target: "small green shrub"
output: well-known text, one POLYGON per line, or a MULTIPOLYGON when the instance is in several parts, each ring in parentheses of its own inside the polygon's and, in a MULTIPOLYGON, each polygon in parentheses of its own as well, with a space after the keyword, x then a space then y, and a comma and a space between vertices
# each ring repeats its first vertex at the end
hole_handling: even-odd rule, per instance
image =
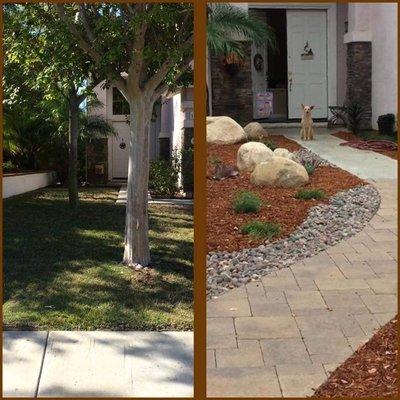
POLYGON ((316 168, 313 164, 309 163, 306 163, 304 166, 308 174, 308 175, 312 175, 314 172, 316 168))
POLYGON ((260 198, 256 195, 250 192, 246 191, 240 191, 235 197, 233 203, 233 207, 236 213, 258 213, 260 209, 261 203, 260 198))
POLYGON ((257 237, 265 237, 271 239, 278 235, 281 231, 281 226, 278 224, 269 222, 253 221, 246 224, 240 229, 243 234, 248 234, 257 237))
POLYGON ((278 145, 269 139, 265 138, 267 139, 261 139, 260 141, 268 147, 273 151, 279 147, 278 145))
POLYGON ((16 165, 10 160, 3 162, 3 172, 12 172, 18 169, 16 165))
POLYGON ((171 160, 159 160, 150 162, 149 179, 149 189, 152 195, 156 197, 167 198, 174 197, 179 190, 178 185, 178 180, 180 169, 180 163, 178 158, 176 155, 172 155, 171 160))
POLYGON ((317 199, 321 199, 325 197, 325 192, 319 189, 301 189, 296 193, 295 198, 304 200, 317 199))

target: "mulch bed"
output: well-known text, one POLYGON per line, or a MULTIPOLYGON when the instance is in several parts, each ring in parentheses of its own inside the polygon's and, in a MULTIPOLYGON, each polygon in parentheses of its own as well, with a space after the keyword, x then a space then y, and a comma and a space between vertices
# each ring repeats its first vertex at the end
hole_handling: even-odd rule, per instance
POLYGON ((368 397, 372 398, 391 397, 398 398, 397 369, 397 338, 398 322, 396 317, 379 330, 366 344, 361 347, 347 360, 332 373, 327 381, 318 388, 313 397, 368 397))
MULTIPOLYGON (((278 239, 289 235, 302 223, 307 216, 309 208, 321 203, 327 203, 332 195, 337 193, 365 183, 357 177, 341 169, 329 166, 321 166, 316 169, 305 188, 316 188, 324 190, 327 198, 320 200, 300 200, 293 197, 299 189, 293 188, 258 187, 250 183, 250 173, 242 173, 236 178, 231 178, 220 181, 207 179, 207 245, 208 251, 234 251, 258 246, 265 243, 265 239, 252 237, 241 233, 240 228, 246 223, 253 220, 274 222, 280 224, 282 229, 280 235, 273 240, 278 239), (264 201, 259 214, 235 214, 231 203, 239 190, 247 190, 257 194, 264 201)), ((236 155, 241 144, 233 145, 209 145, 207 152, 207 176, 212 177, 214 167, 212 161, 218 159, 221 163, 232 166, 236 166, 236 155)), ((268 138, 277 145, 292 151, 298 150, 302 147, 295 142, 281 135, 272 135, 268 138)))
MULTIPOLYGON (((339 131, 339 132, 332 133, 332 135, 348 142, 352 142, 356 141, 361 142, 366 142, 362 139, 361 139, 352 133, 350 132, 343 131, 339 131)), ((398 151, 396 150, 371 150, 378 153, 389 157, 393 159, 398 160, 398 151)))

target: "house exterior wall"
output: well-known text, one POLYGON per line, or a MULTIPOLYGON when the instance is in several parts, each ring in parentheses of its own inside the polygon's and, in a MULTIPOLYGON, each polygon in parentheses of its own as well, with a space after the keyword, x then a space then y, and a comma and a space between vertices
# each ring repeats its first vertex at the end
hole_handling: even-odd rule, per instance
POLYGON ((346 87, 347 65, 347 48, 345 43, 343 39, 346 32, 346 23, 348 20, 348 3, 338 3, 337 6, 337 101, 336 105, 340 106, 344 104, 346 96, 346 87))
MULTIPOLYGON (((170 97, 162 99, 161 104, 155 106, 155 116, 151 124, 149 143, 149 154, 150 160, 156 160, 159 156, 159 142, 160 138, 168 138, 170 141, 170 151, 175 148, 179 150, 183 144, 185 128, 193 129, 193 87, 183 89, 170 97)), ((114 126, 115 131, 122 137, 109 137, 108 139, 99 138, 87 143, 86 149, 87 163, 87 179, 89 183, 100 184, 106 183, 113 178, 113 147, 118 146, 123 135, 120 131, 122 125, 126 123, 127 119, 127 115, 113 115, 112 108, 112 97, 113 87, 103 89, 100 83, 95 89, 96 96, 102 104, 98 107, 89 110, 89 115, 97 115, 101 116, 114 126), (103 173, 99 173, 99 165, 102 166, 103 173)))
MULTIPOLYGON (((219 57, 213 55, 209 55, 209 71, 207 76, 208 84, 211 88, 212 104, 212 116, 225 115, 230 116, 242 124, 253 120, 253 101, 250 56, 237 75, 237 80, 229 79, 221 72, 221 67, 217 66, 220 62, 219 57), (247 71, 247 61, 250 72, 250 77, 247 71)), ((239 7, 245 10, 260 8, 297 9, 308 9, 326 10, 327 16, 327 78, 328 82, 327 86, 328 105, 337 105, 338 98, 337 93, 337 3, 230 3, 234 6, 239 7)))
POLYGON ((29 173, 7 174, 3 174, 3 186, 2 197, 7 198, 41 188, 49 186, 56 183, 56 172, 47 171, 45 172, 29 173))
POLYGON ((348 22, 349 28, 348 32, 344 37, 344 41, 348 46, 352 43, 370 43, 371 49, 371 116, 372 128, 377 129, 377 119, 379 115, 390 113, 397 113, 397 42, 398 38, 397 25, 397 3, 349 3, 348 8, 348 22))

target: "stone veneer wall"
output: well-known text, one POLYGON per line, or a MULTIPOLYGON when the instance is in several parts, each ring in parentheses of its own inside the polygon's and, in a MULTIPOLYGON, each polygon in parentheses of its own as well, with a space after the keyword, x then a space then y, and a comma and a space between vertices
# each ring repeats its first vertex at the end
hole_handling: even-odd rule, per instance
POLYGON ((240 66, 238 71, 231 75, 227 72, 221 62, 221 56, 211 55, 211 71, 212 93, 213 116, 228 116, 232 118, 240 124, 244 125, 253 120, 253 101, 252 86, 251 63, 251 43, 244 43, 245 53, 245 58, 244 63, 240 66))
POLYGON ((108 181, 108 139, 102 138, 94 139, 86 144, 87 170, 87 179, 89 183, 94 184, 106 184, 108 181), (100 175, 95 173, 95 165, 102 164, 104 169, 104 174, 100 175))
POLYGON ((347 44, 347 75, 346 86, 347 84, 346 99, 347 102, 354 102, 365 108, 365 116, 360 126, 363 129, 370 129, 372 112, 371 108, 372 92, 371 86, 372 68, 372 49, 371 42, 351 42, 347 44))

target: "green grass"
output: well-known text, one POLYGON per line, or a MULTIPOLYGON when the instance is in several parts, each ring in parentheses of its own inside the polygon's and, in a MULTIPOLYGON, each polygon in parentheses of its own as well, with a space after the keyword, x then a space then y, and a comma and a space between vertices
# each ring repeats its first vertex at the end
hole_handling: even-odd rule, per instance
POLYGON ((69 209, 66 190, 50 188, 4 200, 4 323, 6 329, 85 330, 105 329, 120 330, 192 330, 193 314, 192 294, 193 276, 193 227, 192 210, 184 207, 160 205, 150 205, 150 242, 152 258, 152 268, 147 272, 138 272, 122 265, 125 206, 115 204, 117 190, 108 188, 92 188, 81 191, 79 209, 75 213, 69 209))
POLYGON ((319 199, 323 199, 325 196, 325 192, 319 189, 301 189, 296 193, 295 198, 304 200, 319 199))
POLYGON ((269 239, 273 239, 276 236, 281 232, 281 228, 279 224, 269 222, 254 221, 246 223, 241 229, 242 234, 248 234, 257 237, 265 237, 269 239))
POLYGON ((241 191, 236 194, 233 203, 233 208, 236 213, 258 213, 260 209, 261 203, 260 198, 256 195, 250 192, 246 191, 241 191))

